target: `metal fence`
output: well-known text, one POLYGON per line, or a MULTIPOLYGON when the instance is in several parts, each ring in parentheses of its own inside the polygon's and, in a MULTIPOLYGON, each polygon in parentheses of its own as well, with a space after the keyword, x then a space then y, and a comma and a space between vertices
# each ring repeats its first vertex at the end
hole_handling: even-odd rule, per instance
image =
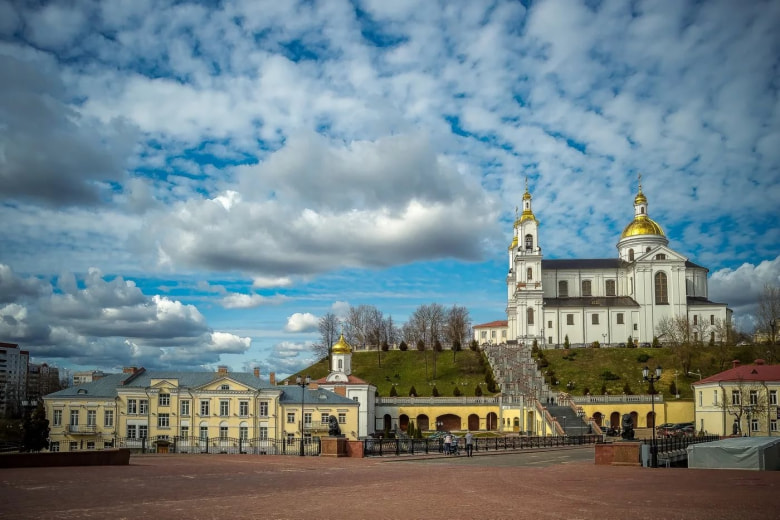
MULTIPOLYGON (((656 439, 657 453, 660 454, 673 451, 684 450, 688 445, 715 441, 720 440, 720 437, 716 435, 700 435, 696 436, 685 436, 665 438, 660 438, 656 439)), ((650 446, 652 451, 653 442, 652 439, 642 440, 643 444, 650 446)))
MULTIPOLYGON (((475 453, 481 452, 521 450, 535 448, 551 448, 595 444, 601 442, 601 436, 595 435, 584 435, 580 436, 538 437, 511 437, 473 438, 473 449, 475 453)), ((363 449, 364 456, 396 456, 414 454, 429 454, 444 453, 443 438, 433 439, 365 439, 363 449)), ((457 447, 461 452, 465 450, 464 440, 459 437, 457 447)))
POLYGON ((303 454, 307 456, 319 456, 321 451, 321 443, 319 437, 301 439, 297 438, 277 440, 255 438, 251 439, 234 438, 168 437, 152 437, 148 438, 116 438, 114 447, 130 449, 134 453, 172 453, 205 454, 243 454, 266 455, 300 455, 303 447, 303 454))

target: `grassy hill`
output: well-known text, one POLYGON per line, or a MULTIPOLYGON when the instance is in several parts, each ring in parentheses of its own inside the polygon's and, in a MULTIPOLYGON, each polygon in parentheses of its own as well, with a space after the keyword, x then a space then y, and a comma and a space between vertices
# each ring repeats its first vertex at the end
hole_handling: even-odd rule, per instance
MULTIPOLYGON (((698 375, 684 374, 672 351, 667 348, 586 348, 588 349, 542 350, 547 366, 540 368, 545 373, 552 371, 552 378, 559 382, 551 387, 556 391, 568 391, 574 395, 601 394, 603 386, 610 395, 622 394, 626 385, 633 394, 646 393, 648 389, 641 372, 645 365, 652 369, 659 365, 664 369, 662 379, 655 387, 668 398, 673 397, 672 386, 674 382, 681 398, 693 398, 691 384, 699 379, 698 375), (569 380, 574 384, 567 389, 569 380)), ((486 367, 480 352, 467 350, 456 353, 455 358, 450 350, 439 353, 436 358, 436 378, 433 374, 433 351, 390 351, 381 353, 381 364, 377 351, 353 353, 352 365, 353 375, 376 385, 380 396, 388 397, 394 385, 398 396, 408 396, 413 386, 417 396, 432 396, 435 383, 440 396, 452 396, 457 386, 463 396, 474 396, 476 387, 481 384, 481 390, 488 396, 485 381, 486 367)), ((706 377, 731 367, 731 359, 737 359, 745 365, 760 357, 772 362, 775 356, 767 351, 767 346, 748 347, 703 347, 691 366, 692 370, 706 377)), ((328 362, 323 360, 300 373, 316 379, 328 375, 328 362)), ((288 378, 294 382, 296 373, 288 378)))

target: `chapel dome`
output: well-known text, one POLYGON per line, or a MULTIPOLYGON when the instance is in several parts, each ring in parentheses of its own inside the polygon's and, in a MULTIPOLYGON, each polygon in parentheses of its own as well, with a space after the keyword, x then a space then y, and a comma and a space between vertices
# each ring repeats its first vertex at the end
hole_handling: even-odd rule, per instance
POLYGON ((351 346, 346 342, 342 333, 337 343, 332 347, 332 354, 351 354, 352 350, 351 346))
POLYGON ((621 235, 621 239, 634 236, 647 235, 656 235, 666 237, 660 225, 645 215, 637 215, 631 223, 626 226, 621 235))

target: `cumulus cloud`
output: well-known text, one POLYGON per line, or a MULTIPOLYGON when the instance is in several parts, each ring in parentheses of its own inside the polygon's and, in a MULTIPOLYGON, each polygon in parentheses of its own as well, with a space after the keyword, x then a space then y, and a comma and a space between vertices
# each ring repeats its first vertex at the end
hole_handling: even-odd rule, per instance
POLYGON ((780 255, 774 259, 763 261, 758 264, 745 263, 735 269, 727 268, 721 269, 712 273, 709 286, 709 295, 711 300, 728 303, 730 308, 735 312, 740 330, 750 332, 754 324, 759 301, 766 286, 780 287, 780 255))
POLYGON ((319 321, 318 317, 310 313, 295 313, 287 318, 287 323, 283 329, 287 332, 295 333, 306 332, 313 332, 317 330, 319 321))
POLYGON ((255 293, 250 294, 236 293, 226 294, 220 301, 220 304, 227 309, 237 309, 258 307, 263 305, 276 304, 286 300, 286 298, 278 295, 270 297, 266 297, 255 293))

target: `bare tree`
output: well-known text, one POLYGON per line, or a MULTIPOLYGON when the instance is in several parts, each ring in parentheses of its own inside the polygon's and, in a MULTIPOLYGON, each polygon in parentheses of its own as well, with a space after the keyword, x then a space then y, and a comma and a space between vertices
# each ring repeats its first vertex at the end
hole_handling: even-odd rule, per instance
POLYGON ((734 331, 730 320, 726 319, 717 319, 712 327, 718 339, 715 344, 713 349, 716 361, 718 362, 720 371, 724 370, 731 356, 730 346, 734 344, 734 331))
POLYGON ((766 284, 759 300, 759 305, 757 313, 757 330, 766 333, 771 345, 774 345, 777 333, 780 328, 780 287, 766 284))
POLYGON ((447 311, 446 318, 446 331, 445 335, 447 342, 453 345, 457 342, 461 345, 465 342, 470 335, 471 322, 467 308, 454 305, 447 311))
POLYGON ((698 348, 691 339, 691 325, 686 316, 679 315, 672 317, 665 317, 660 319, 657 328, 658 336, 670 349, 678 362, 683 373, 690 371, 692 365, 698 354, 698 348))
POLYGON ((312 349, 319 359, 330 356, 333 344, 338 340, 340 329, 340 320, 335 314, 328 312, 320 318, 318 325, 321 341, 313 345, 312 349))
POLYGON ((734 416, 735 430, 733 433, 740 434, 743 432, 742 425, 742 418, 746 416, 746 428, 750 431, 750 420, 753 418, 759 419, 766 416, 768 409, 768 397, 766 388, 761 384, 750 382, 741 379, 737 381, 735 386, 731 386, 728 390, 724 388, 724 393, 722 401, 720 405, 727 413, 734 416))
POLYGON ((320 342, 315 342, 310 347, 315 356, 316 360, 329 359, 330 355, 330 350, 327 345, 320 342))

